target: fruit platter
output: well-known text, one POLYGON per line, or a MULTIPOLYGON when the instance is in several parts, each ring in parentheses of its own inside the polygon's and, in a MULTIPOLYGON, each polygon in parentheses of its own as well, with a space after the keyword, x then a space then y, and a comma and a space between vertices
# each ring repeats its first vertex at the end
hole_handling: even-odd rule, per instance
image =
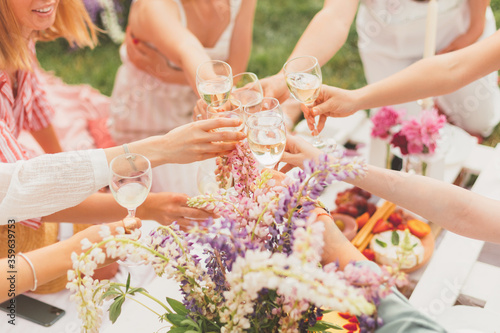
POLYGON ((413 214, 398 207, 393 203, 384 201, 377 207, 374 201, 378 201, 369 192, 357 187, 352 187, 338 193, 335 202, 336 207, 332 212, 332 218, 342 231, 343 222, 338 218, 346 215, 354 219, 357 231, 350 237, 344 232, 353 245, 369 259, 381 265, 396 265, 403 271, 409 273, 418 269, 427 263, 432 255, 434 248, 434 238, 429 224, 421 220, 413 214))

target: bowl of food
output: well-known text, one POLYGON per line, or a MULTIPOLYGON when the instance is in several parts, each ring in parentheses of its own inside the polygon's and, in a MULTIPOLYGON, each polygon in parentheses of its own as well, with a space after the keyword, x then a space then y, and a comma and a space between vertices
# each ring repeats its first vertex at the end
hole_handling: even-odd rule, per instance
POLYGON ((332 213, 331 215, 333 220, 337 226, 339 228, 349 241, 353 239, 356 234, 358 228, 357 224, 356 219, 351 216, 346 214, 332 213))

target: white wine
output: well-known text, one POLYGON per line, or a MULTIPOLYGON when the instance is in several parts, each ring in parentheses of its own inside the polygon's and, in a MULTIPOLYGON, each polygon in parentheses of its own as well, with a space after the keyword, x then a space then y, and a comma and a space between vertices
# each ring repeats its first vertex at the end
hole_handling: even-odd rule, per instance
POLYGON ((198 90, 201 97, 208 105, 214 102, 226 100, 228 99, 232 86, 231 81, 225 76, 218 76, 216 79, 210 80, 205 81, 198 84, 198 90))
POLYGON ((261 103, 263 97, 261 93, 254 90, 242 89, 235 89, 237 90, 233 90, 231 94, 231 98, 235 99, 240 101, 242 106, 245 107, 251 107, 257 105, 261 103))
POLYGON ((132 182, 124 185, 119 188, 116 192, 112 191, 117 202, 122 206, 128 209, 134 209, 141 205, 145 200, 149 193, 149 189, 141 183, 132 182))
POLYGON ((284 130, 279 128, 253 128, 249 129, 248 140, 249 146, 254 156, 259 163, 267 167, 271 167, 280 161, 284 151, 286 143, 286 135, 284 130))
POLYGON ((307 105, 313 103, 317 98, 319 94, 321 86, 321 79, 317 76, 312 74, 304 73, 292 73, 288 75, 286 81, 287 85, 292 95, 299 101, 307 105))

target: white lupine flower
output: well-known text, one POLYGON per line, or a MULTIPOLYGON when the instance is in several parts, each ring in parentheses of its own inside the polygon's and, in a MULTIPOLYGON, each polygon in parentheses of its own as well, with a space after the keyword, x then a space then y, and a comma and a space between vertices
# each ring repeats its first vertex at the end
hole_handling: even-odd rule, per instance
POLYGON ((102 225, 99 232, 100 237, 104 239, 110 236, 111 236, 111 232, 109 226, 105 225, 102 225))

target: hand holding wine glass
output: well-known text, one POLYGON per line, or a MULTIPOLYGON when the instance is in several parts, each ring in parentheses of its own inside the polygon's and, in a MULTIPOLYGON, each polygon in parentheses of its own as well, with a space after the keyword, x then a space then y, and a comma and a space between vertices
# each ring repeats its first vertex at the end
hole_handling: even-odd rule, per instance
MULTIPOLYGON (((320 92, 322 80, 321 68, 317 59, 312 56, 301 56, 292 59, 285 63, 283 68, 287 85, 293 97, 304 105, 309 112, 305 113, 306 118, 313 118, 312 114, 310 111, 310 107, 312 107, 320 92)), ((324 140, 322 140, 316 127, 314 125, 313 134, 313 145, 318 148, 321 148, 325 146, 324 140)))
POLYGON ((227 131, 234 132, 241 131, 244 127, 242 106, 240 101, 236 99, 228 99, 224 100, 219 100, 209 104, 207 108, 207 113, 208 119, 214 119, 223 118, 241 120, 241 125, 236 127, 222 127, 216 128, 212 131, 218 132, 227 131))

